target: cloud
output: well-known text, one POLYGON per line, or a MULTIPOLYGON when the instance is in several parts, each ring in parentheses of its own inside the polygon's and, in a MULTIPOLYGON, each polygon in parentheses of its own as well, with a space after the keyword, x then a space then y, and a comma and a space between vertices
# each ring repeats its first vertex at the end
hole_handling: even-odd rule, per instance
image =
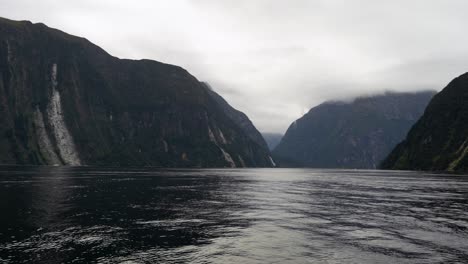
POLYGON ((126 58, 148 58, 178 65, 187 69, 199 79, 208 82, 234 106, 249 115, 259 129, 266 132, 284 132, 290 123, 312 107, 326 100, 347 99, 364 94, 380 93, 387 90, 406 91, 441 89, 453 78, 468 70, 468 37, 465 33, 465 27, 468 23, 468 2, 464 0, 397 0, 391 1, 355 0, 294 0, 290 1, 270 0, 178 0, 165 1, 81 0, 61 1, 57 0, 0 0, 0 16, 15 19, 42 22, 67 32, 87 38, 116 56, 126 58))

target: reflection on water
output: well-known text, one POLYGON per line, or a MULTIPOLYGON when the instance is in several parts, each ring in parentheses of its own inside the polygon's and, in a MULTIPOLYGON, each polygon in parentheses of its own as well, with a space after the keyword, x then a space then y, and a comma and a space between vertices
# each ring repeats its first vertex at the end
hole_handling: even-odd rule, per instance
POLYGON ((0 167, 0 263, 269 263, 468 263, 468 176, 436 175, 408 172, 282 169, 230 170, 167 170, 139 169, 0 167))

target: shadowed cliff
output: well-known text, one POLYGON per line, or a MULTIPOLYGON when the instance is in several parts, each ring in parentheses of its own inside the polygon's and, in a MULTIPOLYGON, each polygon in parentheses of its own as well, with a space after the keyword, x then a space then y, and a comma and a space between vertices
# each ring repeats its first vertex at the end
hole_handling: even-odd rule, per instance
POLYGON ((383 162, 381 167, 385 169, 420 170, 451 171, 464 172, 468 172, 468 72, 452 80, 440 93, 439 93, 432 99, 420 120, 413 126, 405 140, 398 145, 383 162))
POLYGON ((41 24, 0 19, 0 163, 7 164, 119 165, 145 165, 171 167, 270 167, 272 164, 268 149, 245 133, 242 127, 228 115, 202 84, 185 70, 179 67, 149 60, 129 60, 115 58, 85 39, 69 35, 41 24))

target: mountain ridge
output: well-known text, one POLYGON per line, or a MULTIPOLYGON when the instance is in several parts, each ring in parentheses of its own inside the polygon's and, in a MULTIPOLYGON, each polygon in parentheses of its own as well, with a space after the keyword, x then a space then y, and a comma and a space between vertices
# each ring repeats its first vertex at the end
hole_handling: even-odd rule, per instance
POLYGON ((140 60, 118 59, 89 41, 46 26, 41 23, 21 22, 0 18, 0 120, 0 163, 7 164, 111 165, 127 166, 136 165, 171 167, 272 167, 269 151, 252 140, 237 123, 224 113, 223 106, 218 104, 198 80, 181 67, 146 59, 140 60))
POLYGON ((399 144, 394 149, 382 163, 380 167, 384 169, 415 170, 447 171, 458 172, 468 172, 468 125, 468 104, 468 73, 464 73, 454 79, 439 93, 433 98, 427 107, 423 115, 411 129, 405 139, 399 144))
POLYGON ((388 153, 405 135, 411 126, 421 115, 427 103, 435 92, 431 91, 407 93, 388 92, 382 95, 367 97, 359 97, 349 102, 337 101, 328 101, 310 109, 305 115, 292 123, 280 143, 272 152, 275 158, 287 166, 331 168, 376 168, 381 161, 388 153))

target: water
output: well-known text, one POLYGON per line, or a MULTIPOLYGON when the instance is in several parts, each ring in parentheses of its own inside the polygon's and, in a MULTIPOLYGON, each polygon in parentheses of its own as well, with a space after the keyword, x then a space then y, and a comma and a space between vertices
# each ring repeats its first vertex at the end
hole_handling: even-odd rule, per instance
POLYGON ((259 263, 468 263, 468 176, 456 176, 401 172, 285 169, 224 170, 168 170, 140 169, 0 167, 0 263, 259 263))

